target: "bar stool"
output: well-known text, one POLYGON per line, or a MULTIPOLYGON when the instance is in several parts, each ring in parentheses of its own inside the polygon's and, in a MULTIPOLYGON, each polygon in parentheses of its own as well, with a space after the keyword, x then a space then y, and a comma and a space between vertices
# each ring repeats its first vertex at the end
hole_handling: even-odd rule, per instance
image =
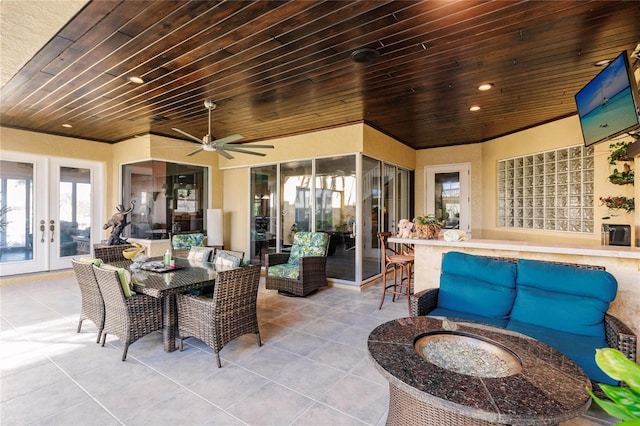
POLYGON ((392 294, 392 301, 396 301, 396 296, 406 295, 408 304, 409 314, 411 311, 411 304, 410 300, 411 286, 412 269, 414 262, 414 255, 407 253, 399 253, 393 248, 389 246, 387 239, 392 236, 392 232, 381 232, 377 235, 380 241, 383 278, 382 293, 382 298, 378 309, 382 308, 387 293, 392 294), (393 271, 393 284, 387 284, 387 274, 393 271))

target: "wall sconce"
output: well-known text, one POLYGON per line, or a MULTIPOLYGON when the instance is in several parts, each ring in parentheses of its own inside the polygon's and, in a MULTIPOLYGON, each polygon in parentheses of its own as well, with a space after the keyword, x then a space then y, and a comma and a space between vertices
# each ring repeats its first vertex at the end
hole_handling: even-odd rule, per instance
POLYGON ((218 246, 222 247, 224 245, 223 240, 223 213, 222 209, 207 209, 207 246, 218 246))

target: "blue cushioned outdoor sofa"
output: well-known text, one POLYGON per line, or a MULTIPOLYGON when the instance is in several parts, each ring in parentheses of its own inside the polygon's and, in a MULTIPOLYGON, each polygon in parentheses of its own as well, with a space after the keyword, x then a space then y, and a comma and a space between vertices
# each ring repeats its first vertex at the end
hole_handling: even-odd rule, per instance
POLYGON ((439 316, 484 323, 516 331, 541 341, 563 353, 583 369, 592 381, 613 384, 618 383, 606 375, 595 363, 595 348, 615 347, 635 362, 636 356, 636 337, 630 329, 607 311, 617 292, 617 282, 613 276, 600 267, 520 259, 493 258, 456 252, 449 252, 443 255, 440 280, 440 288, 427 290, 416 294, 412 301, 412 315, 439 316))

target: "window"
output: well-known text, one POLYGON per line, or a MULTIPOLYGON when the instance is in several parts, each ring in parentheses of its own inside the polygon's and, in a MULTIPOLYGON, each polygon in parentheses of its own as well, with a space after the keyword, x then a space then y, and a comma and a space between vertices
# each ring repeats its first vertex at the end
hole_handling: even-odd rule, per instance
POLYGON ((498 226, 502 227, 575 232, 592 233, 594 225, 593 210, 594 155, 593 147, 576 146, 498 161, 497 181, 498 189, 498 226))
POLYGON ((126 209, 130 206, 130 202, 134 201, 134 208, 129 218, 132 226, 125 228, 124 236, 145 239, 167 239, 170 233, 187 232, 205 232, 204 212, 207 207, 207 176, 208 171, 206 167, 151 160, 123 166, 123 204, 126 209))

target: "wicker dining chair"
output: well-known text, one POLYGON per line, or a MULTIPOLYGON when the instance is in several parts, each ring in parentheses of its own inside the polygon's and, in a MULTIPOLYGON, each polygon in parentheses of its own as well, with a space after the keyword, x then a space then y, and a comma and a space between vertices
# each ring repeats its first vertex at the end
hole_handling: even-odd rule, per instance
POLYGON ((80 333, 82 324, 85 319, 89 319, 95 324, 98 329, 96 343, 99 343, 103 331, 105 319, 105 305, 97 283, 95 275, 92 268, 93 263, 80 261, 75 259, 71 259, 72 266, 78 283, 80 288, 81 296, 81 311, 77 329, 77 333, 80 333))
POLYGON ((177 294, 178 329, 179 347, 182 352, 184 338, 195 337, 211 347, 216 355, 217 365, 221 367, 219 352, 229 342, 242 335, 252 333, 256 334, 258 346, 262 346, 257 317, 257 297, 260 275, 260 265, 252 265, 226 271, 218 272, 215 282, 213 298, 209 299, 191 294, 177 294))
POLYGON ((108 332, 116 335, 124 346, 122 361, 126 360, 127 352, 130 345, 142 337, 154 331, 162 329, 162 308, 161 299, 141 294, 135 294, 126 298, 117 271, 103 269, 92 265, 99 288, 105 302, 105 321, 101 345, 104 346, 108 332))

